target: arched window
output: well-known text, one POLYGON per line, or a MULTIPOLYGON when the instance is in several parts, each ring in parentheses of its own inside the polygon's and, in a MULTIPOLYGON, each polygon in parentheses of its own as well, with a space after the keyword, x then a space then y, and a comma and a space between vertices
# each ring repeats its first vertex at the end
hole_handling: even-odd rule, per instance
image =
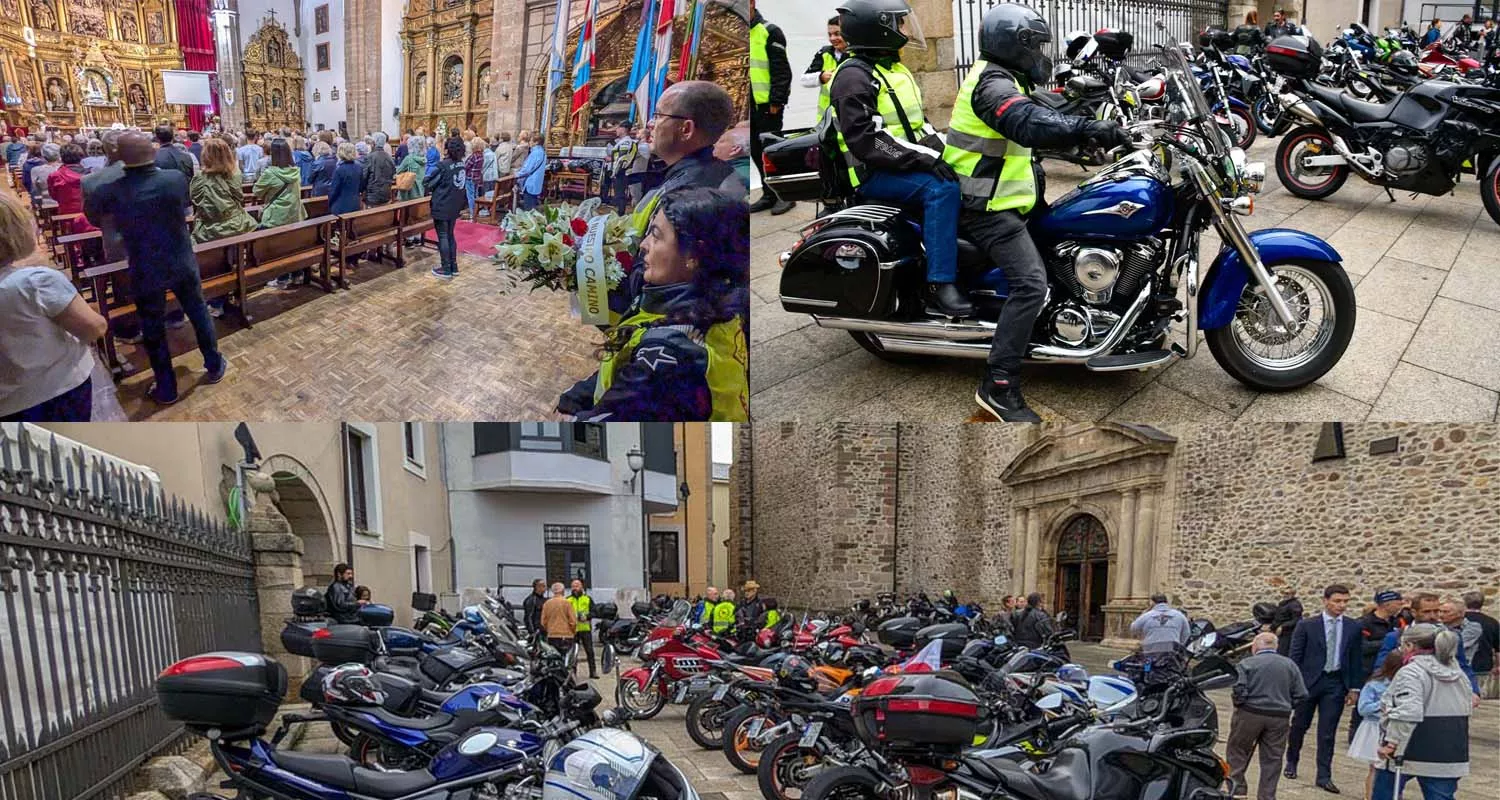
POLYGON ((1107 558, 1109 548, 1108 535, 1099 520, 1091 515, 1083 514, 1071 518, 1059 536, 1057 547, 1057 561, 1061 563, 1087 561, 1107 558))

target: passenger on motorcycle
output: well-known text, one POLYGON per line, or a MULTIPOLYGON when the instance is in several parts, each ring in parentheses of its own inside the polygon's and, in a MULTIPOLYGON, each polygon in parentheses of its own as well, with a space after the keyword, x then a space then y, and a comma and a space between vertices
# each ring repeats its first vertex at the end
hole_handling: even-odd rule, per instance
POLYGON ((1049 24, 1030 7, 1006 2, 989 9, 982 18, 979 45, 979 57, 967 75, 956 98, 943 159, 959 176, 963 207, 958 226, 1005 274, 1010 291, 997 319, 988 361, 988 374, 975 393, 978 404, 999 419, 1010 422, 1040 422, 1040 418, 1027 406, 1020 389, 1020 368, 1035 321, 1048 289, 1044 262, 1027 231, 1025 218, 1038 204, 1038 184, 1031 152, 1032 147, 1063 147, 1092 143, 1107 149, 1130 143, 1129 137, 1116 122, 1065 115, 1029 99, 1028 93, 1051 73, 1051 59, 1042 49, 1051 39, 1049 24))
POLYGON ((923 207, 922 227, 929 287, 928 312, 957 318, 972 314, 973 306, 955 284, 957 273, 956 225, 960 202, 956 173, 941 159, 942 140, 925 121, 921 93, 914 76, 899 60, 903 46, 926 48, 916 18, 906 0, 846 0, 838 8, 841 30, 851 55, 839 64, 830 83, 831 123, 836 131, 838 149, 847 165, 850 184, 866 199, 923 207))

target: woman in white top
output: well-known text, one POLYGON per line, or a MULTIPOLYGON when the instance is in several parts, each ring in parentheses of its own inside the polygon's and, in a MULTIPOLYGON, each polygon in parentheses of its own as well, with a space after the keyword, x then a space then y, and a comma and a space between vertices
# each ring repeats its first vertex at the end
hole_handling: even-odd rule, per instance
POLYGON ((29 214, 13 196, 0 195, 0 421, 89 421, 92 408, 91 376, 95 361, 89 344, 101 337, 107 329, 106 320, 84 301, 65 274, 49 266, 23 266, 16 263, 34 254, 35 240, 29 214))

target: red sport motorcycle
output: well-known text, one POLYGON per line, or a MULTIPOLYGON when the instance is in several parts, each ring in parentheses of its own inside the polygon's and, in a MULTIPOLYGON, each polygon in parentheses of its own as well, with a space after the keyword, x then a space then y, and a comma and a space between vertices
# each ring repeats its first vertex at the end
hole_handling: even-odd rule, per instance
POLYGON ((634 719, 650 719, 659 713, 668 703, 683 704, 698 694, 711 690, 719 681, 710 670, 710 664, 724 660, 724 655, 709 635, 684 624, 690 607, 685 601, 679 601, 680 609, 676 607, 650 634, 637 653, 643 664, 621 673, 616 692, 617 705, 628 708, 634 719))

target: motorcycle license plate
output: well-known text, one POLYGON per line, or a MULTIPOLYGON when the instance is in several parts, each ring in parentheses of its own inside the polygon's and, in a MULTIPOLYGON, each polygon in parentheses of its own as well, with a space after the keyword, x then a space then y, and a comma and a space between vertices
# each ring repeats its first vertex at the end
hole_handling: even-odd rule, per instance
POLYGON ((750 727, 747 730, 747 738, 753 740, 757 739, 764 725, 765 721, 765 717, 759 717, 751 721, 750 727))
POLYGON ((721 701, 726 697, 730 687, 729 684, 722 684, 717 687, 711 699, 716 702, 721 701))
POLYGON ((707 691, 712 685, 710 680, 705 677, 696 677, 690 680, 688 686, 691 693, 695 694, 707 691))
POLYGON ((803 734, 799 742, 799 747, 806 748, 812 747, 818 739, 821 731, 822 722, 812 722, 805 727, 803 734))

